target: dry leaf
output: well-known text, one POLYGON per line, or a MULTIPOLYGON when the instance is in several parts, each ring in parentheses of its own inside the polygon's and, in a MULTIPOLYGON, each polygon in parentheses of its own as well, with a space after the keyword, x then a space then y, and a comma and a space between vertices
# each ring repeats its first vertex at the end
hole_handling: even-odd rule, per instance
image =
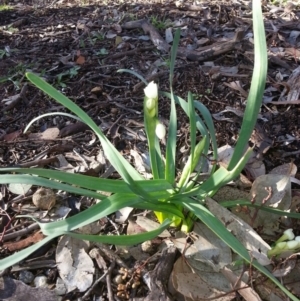
POLYGON ((56 259, 58 271, 60 276, 64 282, 67 288, 68 292, 78 289, 80 292, 84 292, 92 285, 93 281, 93 275, 95 271, 94 265, 92 260, 87 253, 89 246, 88 242, 76 239, 69 236, 63 236, 59 241, 57 246, 56 253, 56 259))
POLYGON ((15 140, 22 134, 22 130, 17 130, 17 131, 7 134, 2 137, 3 140, 9 142, 15 140))
POLYGON ((256 251, 261 249, 261 253, 266 254, 270 247, 256 232, 256 231, 240 218, 235 215, 225 208, 220 205, 211 198, 207 197, 206 200, 206 204, 211 212, 215 215, 238 240, 244 245, 246 249, 256 251))
POLYGON ((173 287, 181 294, 188 298, 199 301, 217 298, 218 301, 229 301, 235 298, 235 293, 225 294, 231 290, 228 284, 228 291, 220 291, 211 286, 214 285, 214 281, 208 283, 202 280, 200 276, 194 273, 193 272, 184 259, 181 256, 176 262, 173 269, 171 276, 173 287), (224 296, 219 298, 217 297, 223 295, 224 296))
POLYGON ((44 131, 45 132, 39 133, 33 133, 29 134, 29 138, 32 139, 52 140, 56 139, 58 136, 60 132, 61 131, 57 128, 49 128, 44 131))
POLYGON ((85 62, 85 57, 81 55, 79 56, 78 56, 76 60, 76 64, 81 65, 83 65, 85 62))
MULTIPOLYGON (((288 210, 291 205, 291 186, 290 177, 286 176, 273 174, 263 175, 257 178, 254 182, 250 193, 250 197, 255 199, 255 204, 261 205, 262 201, 265 200, 265 206, 267 206, 283 210, 288 210), (270 187, 272 191, 268 192, 266 188, 270 187)), ((253 225, 253 228, 257 228, 259 227, 264 229, 264 234, 274 235, 278 228, 280 220, 280 216, 261 210, 258 211, 253 222, 253 218, 255 208, 248 208, 247 211, 241 210, 237 207, 231 209, 235 214, 247 223, 253 225)))
POLYGON ((234 274, 231 270, 225 267, 222 271, 222 274, 231 282, 232 286, 236 289, 241 289, 237 292, 247 301, 261 301, 261 299, 259 295, 250 287, 244 282, 240 280, 238 276, 234 274))
POLYGON ((16 183, 12 183, 8 185, 8 190, 13 193, 19 195, 25 195, 29 190, 32 186, 31 184, 24 184, 16 183))

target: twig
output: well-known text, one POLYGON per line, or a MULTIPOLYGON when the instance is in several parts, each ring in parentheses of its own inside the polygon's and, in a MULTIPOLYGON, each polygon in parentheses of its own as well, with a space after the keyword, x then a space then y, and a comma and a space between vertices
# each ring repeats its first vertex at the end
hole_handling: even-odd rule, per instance
POLYGON ((108 297, 109 301, 114 301, 113 290, 112 292, 111 283, 111 273, 113 269, 115 266, 115 260, 112 261, 110 266, 108 269, 106 263, 100 253, 100 250, 97 248, 93 248, 89 253, 90 257, 96 260, 97 263, 99 268, 104 270, 104 272, 103 276, 98 279, 94 284, 90 290, 83 296, 86 297, 92 292, 92 291, 96 284, 97 285, 104 277, 105 276, 106 277, 107 287, 108 297))
POLYGON ((111 273, 112 269, 114 268, 115 262, 112 262, 110 266, 104 273, 101 277, 97 279, 93 285, 85 294, 82 298, 82 300, 86 300, 90 295, 94 289, 101 281, 102 280, 109 274, 107 273, 111 273))
POLYGON ((120 123, 120 122, 123 118, 125 114, 122 115, 112 124, 108 130, 107 134, 110 135, 113 128, 115 126, 120 123))
POLYGON ((107 215, 106 217, 107 219, 115 229, 115 230, 118 236, 119 234, 120 236, 120 232, 119 232, 117 224, 112 221, 107 215))
POLYGON ((111 264, 108 269, 106 275, 107 291, 109 301, 114 301, 114 295, 112 290, 111 281, 111 273, 113 269, 115 266, 115 261, 112 261, 111 264))
POLYGON ((1 234, 0 241, 0 243, 3 242, 4 235, 7 229, 11 224, 14 219, 15 216, 14 215, 11 219, 9 215, 5 210, 1 209, 0 210, 0 214, 4 213, 4 215, 6 215, 8 219, 8 223, 4 226, 3 231, 1 234))
MULTIPOLYGON (((3 236, 3 241, 7 241, 18 237, 20 236, 24 236, 33 231, 37 229, 39 229, 39 227, 38 223, 34 223, 29 226, 25 228, 20 230, 13 233, 7 234, 3 236)), ((4 231, 3 232, 4 234, 4 231)))

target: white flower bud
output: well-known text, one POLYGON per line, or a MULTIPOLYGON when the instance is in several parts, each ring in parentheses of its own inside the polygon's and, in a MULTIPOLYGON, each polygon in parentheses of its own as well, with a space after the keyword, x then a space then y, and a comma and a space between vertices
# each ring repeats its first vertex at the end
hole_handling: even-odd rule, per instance
POLYGON ((293 240, 295 236, 293 232, 293 229, 288 229, 284 231, 284 235, 286 235, 288 240, 293 240))
POLYGON ((280 242, 282 242, 288 240, 293 240, 295 236, 293 232, 293 229, 288 229, 286 230, 285 230, 283 235, 276 241, 276 245, 277 244, 280 242))
POLYGON ((287 247, 286 245, 287 249, 292 250, 296 249, 297 248, 298 248, 299 243, 297 241, 293 240, 287 242, 287 247))
POLYGON ((300 236, 297 236, 293 239, 296 240, 298 242, 300 242, 300 236))
POLYGON ((160 123, 159 122, 156 126, 155 132, 157 137, 160 139, 163 139, 165 137, 166 133, 166 129, 164 125, 160 123))
POLYGON ((145 89, 144 87, 144 92, 147 98, 154 99, 155 101, 158 97, 158 88, 157 83, 156 85, 153 81, 149 83, 145 89))

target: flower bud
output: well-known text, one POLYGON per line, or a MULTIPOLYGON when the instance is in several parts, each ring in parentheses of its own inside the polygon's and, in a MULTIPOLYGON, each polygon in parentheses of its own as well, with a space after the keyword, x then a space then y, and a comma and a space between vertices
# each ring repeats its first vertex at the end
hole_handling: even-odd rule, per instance
POLYGON ((287 244, 287 249, 292 250, 297 249, 299 244, 296 240, 290 240, 292 241, 288 241, 287 244))
POLYGON ((155 131, 156 135, 159 139, 163 139, 165 137, 166 133, 166 129, 164 125, 160 123, 157 123, 155 131))
POLYGON ((289 240, 293 240, 295 236, 293 232, 293 229, 289 229, 285 230, 283 235, 276 241, 276 245, 277 244, 284 241, 289 240))
POLYGON ((151 82, 150 82, 144 90, 145 95, 147 98, 157 100, 158 96, 158 88, 157 83, 156 85, 153 81, 151 82))
POLYGON ((293 232, 293 229, 288 229, 284 231, 284 233, 288 238, 288 240, 293 240, 295 236, 293 232))

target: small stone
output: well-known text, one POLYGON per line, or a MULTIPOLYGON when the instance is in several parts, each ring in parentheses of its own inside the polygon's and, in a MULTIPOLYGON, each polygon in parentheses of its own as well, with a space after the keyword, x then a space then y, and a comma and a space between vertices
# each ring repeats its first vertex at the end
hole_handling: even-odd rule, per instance
POLYGON ((93 88, 92 87, 91 93, 98 95, 100 95, 102 92, 102 87, 98 86, 97 86, 93 88))
POLYGON ((47 287, 47 277, 43 275, 41 275, 37 276, 34 280, 34 283, 35 287, 47 287))
POLYGON ((33 281, 34 277, 33 273, 27 270, 22 270, 24 271, 20 271, 19 276, 19 280, 27 284, 29 284, 33 281))
POLYGON ((53 208, 55 206, 56 202, 56 195, 51 189, 41 188, 40 188, 33 194, 32 199, 34 205, 38 208, 42 210, 49 210, 53 208))
POLYGON ((141 248, 143 252, 147 253, 151 253, 153 250, 152 244, 151 241, 147 240, 149 241, 146 241, 141 244, 141 248))

